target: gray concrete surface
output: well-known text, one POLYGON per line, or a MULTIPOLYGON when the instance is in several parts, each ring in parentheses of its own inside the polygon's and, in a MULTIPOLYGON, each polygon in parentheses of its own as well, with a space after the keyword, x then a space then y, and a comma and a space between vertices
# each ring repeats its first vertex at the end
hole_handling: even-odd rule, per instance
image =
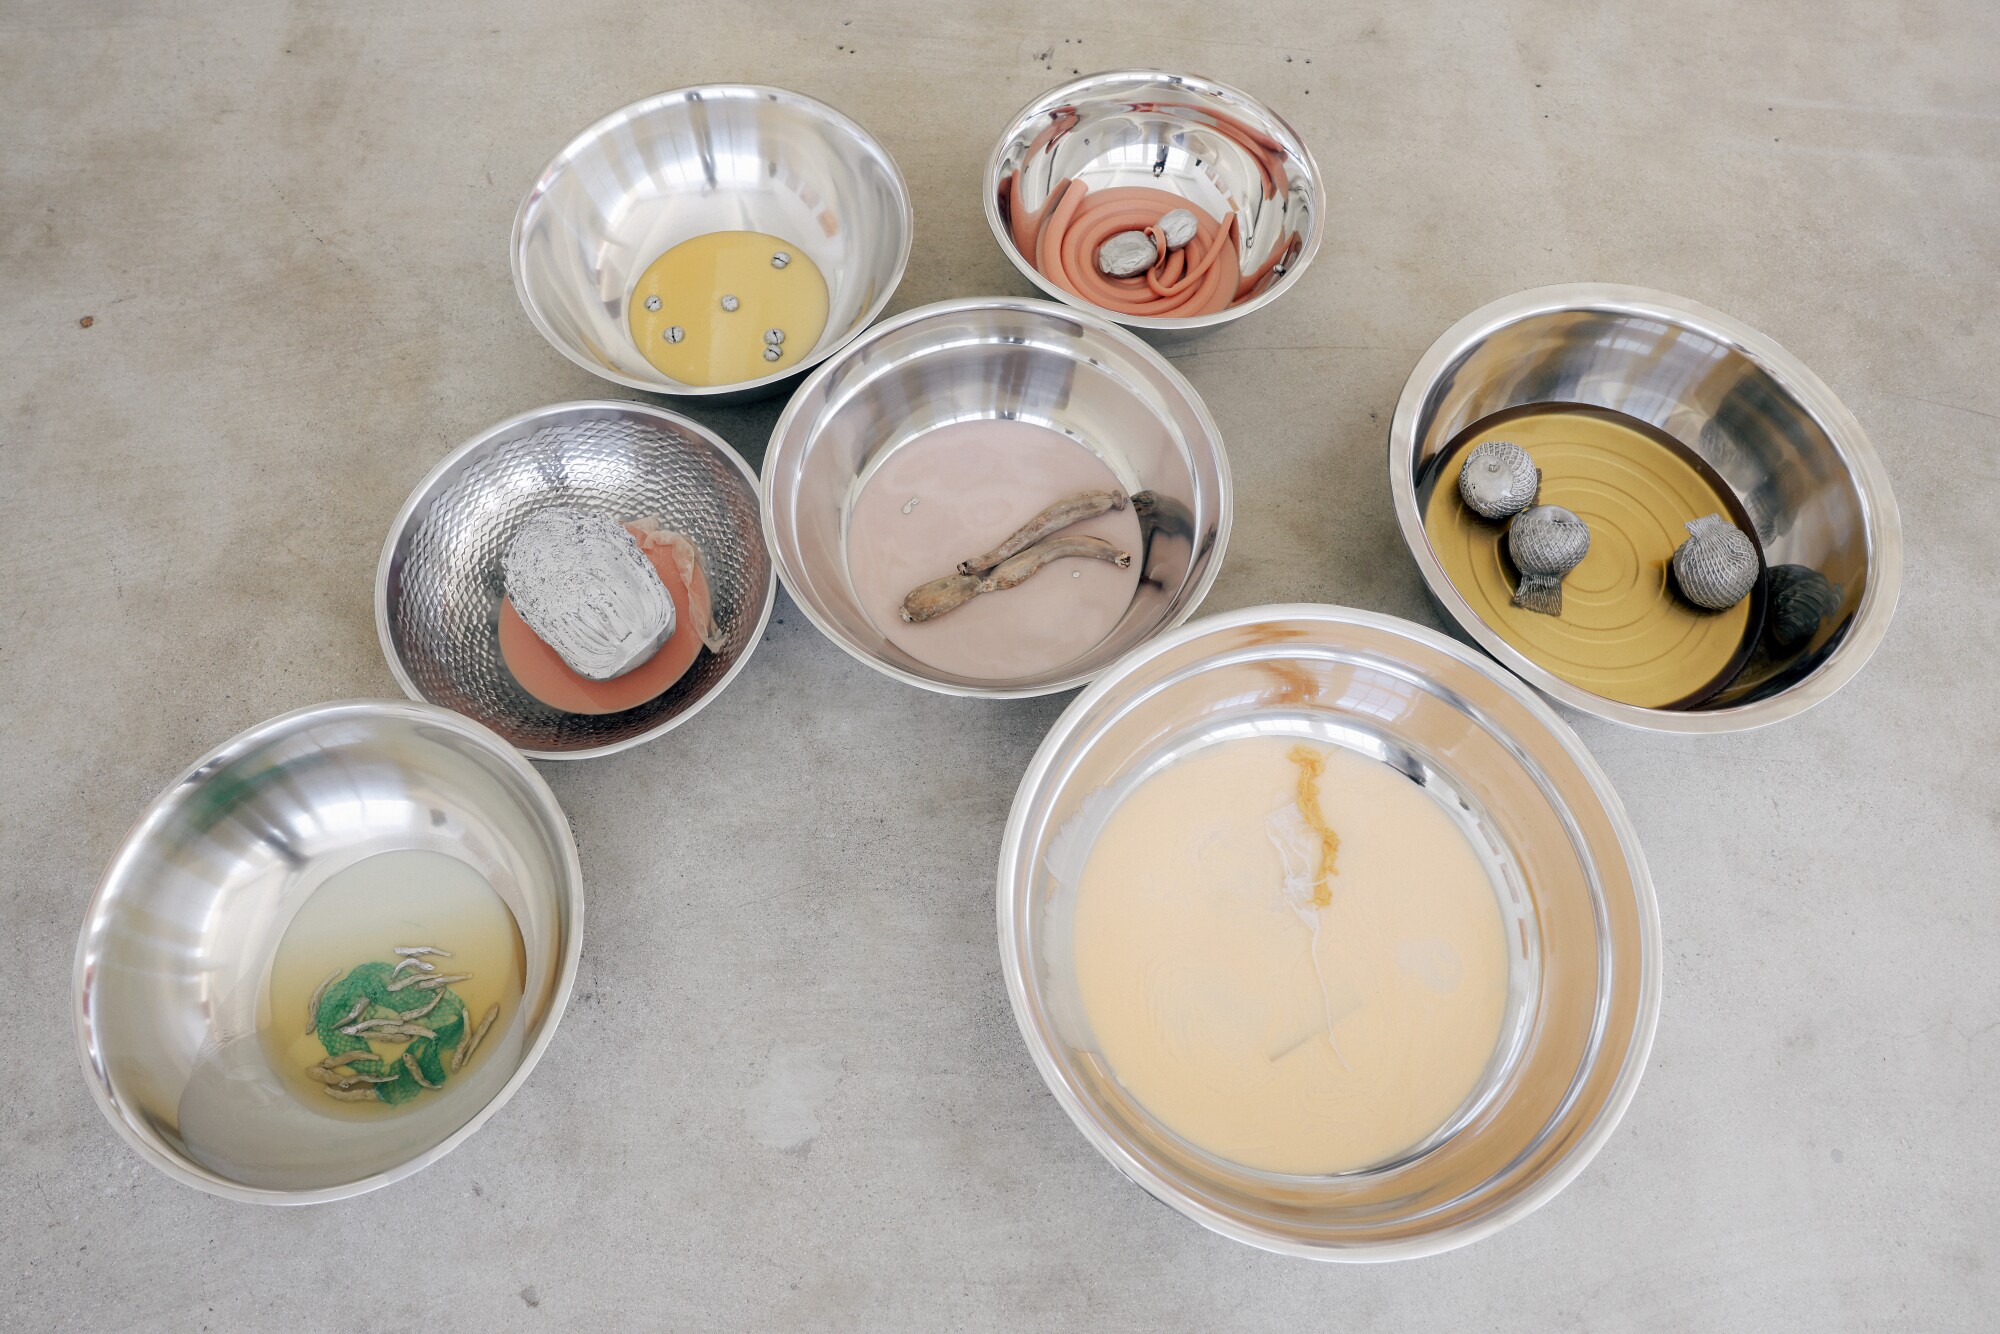
MULTIPOLYGON (((2000 1297, 2000 950, 1995 601, 2000 485, 2000 9, 1986 0, 1630 4, 1158 0, 1154 3, 324 3, 0 0, 0 1051, 0 1327, 119 1329, 1045 1328, 1990 1329, 2000 1297), (343 1205, 280 1212, 226 1204, 168 1182, 119 1144, 92 1106, 71 1051, 68 980, 75 932, 97 875, 139 808, 200 751, 270 714, 330 698, 394 693, 371 627, 371 576, 385 523, 438 456, 485 424, 542 402, 615 393, 545 347, 515 306, 504 241, 524 185, 576 128, 637 96, 699 79, 752 78, 819 95, 880 134, 919 201, 918 242, 896 306, 1024 287, 987 238, 974 188, 992 136, 1014 108, 1069 71, 1148 61, 1207 72, 1265 95, 1306 133, 1333 182, 1330 237, 1307 281, 1276 308, 1176 355, 1227 433, 1239 488, 1237 531, 1209 608, 1317 598, 1433 621, 1390 517, 1382 457, 1387 416, 1419 351, 1462 312, 1519 287, 1579 278, 1657 285, 1729 311, 1778 338, 1834 386, 1869 429, 1895 482, 1909 538, 1903 609, 1870 670, 1815 713, 1758 735, 1679 739, 1581 725, 1638 820, 1658 883, 1668 946, 1666 1004, 1651 1069, 1619 1134, 1569 1191, 1517 1227, 1448 1257, 1381 1268, 1319 1267, 1209 1237, 1125 1183, 1075 1133, 1037 1079, 1010 1019, 994 950, 991 871, 1013 783, 1064 699, 999 705, 934 698, 890 683, 833 649, 785 602, 751 670, 695 724, 633 754, 544 770, 577 823, 591 907, 579 989, 546 1063, 494 1124, 419 1178, 343 1205)), ((777 405, 695 413, 760 460, 777 405)))

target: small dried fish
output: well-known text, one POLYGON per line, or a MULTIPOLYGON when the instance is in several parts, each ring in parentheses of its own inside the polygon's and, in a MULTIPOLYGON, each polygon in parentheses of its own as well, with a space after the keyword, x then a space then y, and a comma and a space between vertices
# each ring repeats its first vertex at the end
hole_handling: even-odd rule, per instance
POLYGON ((356 1050, 331 1054, 322 1061, 321 1065, 331 1067, 350 1065, 358 1061, 375 1061, 380 1059, 369 1047, 356 1050))
POLYGON ((1065 528, 1105 513, 1123 510, 1129 500, 1124 492, 1115 490, 1100 490, 1078 493, 1053 503, 1017 530, 998 546, 978 557, 958 563, 958 574, 984 574, 1046 537, 1065 528))
POLYGON ((437 1006, 443 998, 442 990, 435 992, 427 1003, 414 1010, 401 1012, 399 1017, 404 1021, 414 1020, 424 1016, 437 1006))
POLYGON ((317 1031, 317 1015, 320 1004, 326 992, 332 983, 341 976, 342 969, 335 969, 317 986, 307 1004, 308 1022, 305 1032, 308 1036, 317 1031))
POLYGON ((321 1065, 309 1067, 305 1072, 308 1077, 323 1084, 336 1084, 343 1085, 351 1083, 358 1076, 350 1075, 344 1076, 336 1073, 333 1069, 321 1065))
POLYGON ((453 1069, 457 1069, 472 1056, 498 1017, 499 1007, 497 1003, 489 1006, 476 1030, 471 1031, 468 1037, 462 1040, 459 1050, 454 1055, 453 1069))
POLYGON ((435 972, 435 966, 417 957, 406 957, 399 961, 392 970, 390 976, 395 977, 408 968, 414 968, 426 973, 435 972))
POLYGON ((437 1035, 435 1031, 421 1025, 405 1023, 397 1026, 394 1031, 398 1039, 412 1039, 420 1037, 435 1039, 437 1035))
POLYGON ((437 1089, 443 1086, 432 1082, 425 1076, 417 1059, 407 1051, 402 1058, 403 1064, 419 1084, 428 1089, 437 1089))
POLYGON ((460 981, 470 979, 473 975, 469 973, 459 974, 441 974, 424 977, 414 983, 417 989, 436 989, 460 981))
POLYGON ((916 588, 907 595, 901 607, 901 618, 907 623, 922 623, 955 609, 981 594, 1011 589, 1020 585, 1048 564, 1062 559, 1081 558, 1104 560, 1122 568, 1130 565, 1132 556, 1100 538, 1076 535, 1051 537, 1003 561, 986 575, 955 573, 916 588))
POLYGON ((323 1090, 328 1096, 345 1101, 379 1101, 379 1096, 373 1087, 347 1089, 328 1087, 323 1090))
POLYGON ((392 953, 400 956, 409 957, 427 955, 448 958, 453 957, 451 953, 432 946, 393 947, 392 953))

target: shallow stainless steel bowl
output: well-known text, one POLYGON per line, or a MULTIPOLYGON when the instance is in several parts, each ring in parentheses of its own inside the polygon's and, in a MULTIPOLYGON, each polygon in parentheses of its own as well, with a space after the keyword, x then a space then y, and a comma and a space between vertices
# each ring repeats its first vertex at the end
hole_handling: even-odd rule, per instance
POLYGON ((511 260, 517 292, 533 324, 559 351, 586 370, 626 386, 659 393, 741 401, 773 393, 860 332, 885 307, 905 270, 913 233, 913 212, 903 177, 886 151, 859 124, 814 99, 780 89, 748 85, 709 85, 664 92, 622 109, 586 129, 550 163, 520 204, 512 233, 511 260), (828 323, 810 356, 785 371, 732 385, 702 387, 674 381, 648 363, 634 345, 628 325, 629 297, 643 271, 664 252, 693 237, 727 229, 758 231, 786 238, 817 265, 830 287, 828 323))
POLYGON ((1321 172, 1296 130, 1251 95, 1213 80, 1155 70, 1125 70, 1088 75, 1041 94, 1008 122, 987 165, 982 184, 983 209, 997 243, 1024 276, 1053 298, 1136 329, 1157 333, 1201 330, 1226 324, 1268 305, 1296 284, 1316 253, 1325 228, 1326 194, 1321 172), (1041 209, 1059 181, 1076 177, 1093 190, 1139 185, 1171 191, 1220 220, 1234 213, 1239 221, 1239 261, 1246 276, 1279 255, 1272 277, 1241 302, 1210 315, 1170 318, 1124 315, 1104 309, 1045 279, 1015 243, 1011 222, 1014 208, 1041 209), (1236 139, 1215 130, 1218 115, 1246 125, 1282 146, 1284 183, 1268 194, 1258 162, 1236 139))
POLYGON ((1193 614, 1219 570, 1230 524, 1230 473, 1220 434, 1192 386, 1153 349, 1099 318, 1037 300, 974 299, 928 305, 883 323, 815 372, 798 390, 775 425, 763 465, 766 540, 788 591, 815 624, 846 651, 891 677, 943 693, 997 697, 1031 696, 1067 689, 1087 680, 1126 651, 1193 614), (1156 518, 1147 521, 1138 593, 1122 619, 1100 644, 1079 659, 1038 677, 994 679, 953 676, 913 657, 886 639, 860 605, 848 573, 847 520, 862 478, 892 452, 937 426, 982 418, 1013 418, 1061 430, 1097 454, 1130 492, 1151 490, 1164 500, 1156 518))
POLYGON ((574 759, 608 754, 659 736, 698 712, 739 673, 760 641, 775 599, 775 578, 762 536, 755 474, 720 437, 681 415, 636 402, 594 401, 547 406, 498 423, 450 453, 414 491, 392 523, 378 567, 375 598, 378 635, 390 668, 408 695, 473 717, 538 759, 574 759), (501 661, 496 620, 505 589, 500 559, 510 538, 533 513, 556 507, 601 512, 622 523, 654 514, 702 550, 724 648, 702 652, 685 676, 656 698, 623 712, 589 716, 551 708, 522 689, 501 661))
POLYGON ((351 1196, 406 1178, 470 1137, 520 1087, 550 1041, 572 986, 580 951, 583 904, 579 860, 562 809, 533 767, 492 732, 449 711, 402 701, 356 701, 315 706, 262 723, 206 755, 158 797, 118 851, 88 910, 75 961, 75 1025, 88 1083, 111 1125, 142 1157, 181 1182, 230 1199, 275 1204, 312 1203, 351 1196), (525 946, 525 989, 515 1017, 448 1094, 392 1118, 353 1121, 329 1118, 303 1107, 273 1076, 257 1038, 264 989, 277 944, 304 901, 332 875, 372 854, 410 849, 438 852, 470 864, 509 906, 525 946))
POLYGON ((1635 287, 1579 283, 1526 290, 1472 312, 1437 340, 1410 374, 1388 433, 1390 485, 1402 532, 1434 598, 1467 637, 1534 686, 1569 707, 1622 724, 1668 732, 1715 733, 1750 729, 1791 717, 1824 699, 1858 672, 1880 643, 1894 611, 1901 581, 1902 541, 1898 509, 1886 475, 1860 424, 1820 379, 1770 338, 1716 311, 1669 294, 1635 287), (1729 484, 1753 521, 1769 567, 1789 565, 1815 570, 1841 589, 1840 606, 1795 643, 1779 644, 1767 628, 1738 676, 1708 700, 1687 709, 1644 708, 1612 701, 1563 681, 1535 664, 1486 626, 1448 580, 1425 535, 1420 494, 1430 465, 1462 430, 1496 411, 1541 401, 1612 408, 1654 425, 1696 453, 1729 484))
POLYGON ((1474 652, 1422 627, 1380 615, 1324 605, 1251 608, 1195 621, 1126 657, 1071 703, 1036 753, 1018 789, 1004 836, 998 879, 999 940, 1006 983, 1025 1042, 1055 1097, 1095 1147, 1151 1194, 1214 1231, 1265 1249, 1327 1260, 1380 1260, 1440 1252, 1484 1236, 1539 1206, 1576 1175, 1603 1144, 1633 1096, 1651 1045, 1661 994, 1661 942, 1653 890, 1635 834, 1607 779, 1568 727, 1526 687, 1474 652), (1211 742, 1249 735, 1309 736, 1388 762, 1431 791, 1468 835, 1494 877, 1512 944, 1510 1000, 1500 1045, 1479 1089, 1439 1131, 1394 1161, 1354 1172, 1312 1178, 1246 1169, 1209 1154, 1170 1132, 1126 1093, 1095 1047, 1077 987, 1070 942, 1076 882, 1096 833, 1123 795, 1161 765, 1211 742))

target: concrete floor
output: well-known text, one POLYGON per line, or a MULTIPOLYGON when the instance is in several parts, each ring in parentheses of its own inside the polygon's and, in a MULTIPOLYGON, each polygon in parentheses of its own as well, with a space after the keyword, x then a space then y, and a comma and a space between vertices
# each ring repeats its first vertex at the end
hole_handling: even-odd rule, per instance
MULTIPOLYGON (((714 4, 0 0, 0 1050, 0 1328, 970 1328, 1989 1329, 2000 1294, 2000 949, 1995 597, 2000 403, 2000 9, 1987 0, 1640 4, 1259 2, 714 4), (1209 73, 1265 95, 1306 134, 1333 183, 1328 243, 1301 287, 1272 310, 1175 354, 1230 439, 1238 527, 1208 609, 1317 598, 1435 622, 1388 510, 1382 440, 1405 375, 1427 343, 1466 310, 1521 287, 1581 278, 1655 285, 1726 310, 1777 338, 1824 377, 1867 426, 1894 480, 1909 540, 1902 610, 1870 669, 1807 717, 1749 736, 1678 739, 1579 724, 1635 815, 1658 883, 1667 942, 1667 997, 1651 1068, 1619 1133, 1571 1189, 1520 1225, 1445 1258, 1371 1269, 1288 1262, 1213 1237, 1148 1199, 1089 1150, 1036 1078, 1007 1008, 994 947, 991 872, 1012 786, 1064 699, 1000 705, 942 699, 889 683, 829 645, 785 602, 750 670, 693 725, 633 754, 544 770, 577 825, 591 913, 578 989, 546 1063, 489 1128, 414 1180, 345 1204, 285 1212, 227 1204, 171 1183, 120 1145, 93 1108, 70 1047, 69 977, 75 933, 96 877, 139 809, 193 756, 259 719, 321 699, 395 693, 372 632, 371 577, 386 521, 439 455, 488 423, 545 402, 615 393, 547 348, 516 308, 504 244, 523 187, 577 127, 639 95, 702 79, 757 79, 821 96, 882 136, 919 201, 917 249, 894 307, 1024 287, 986 235, 975 185, 1002 119, 1070 70, 1152 62, 1209 73)), ((694 412, 758 462, 778 405, 694 412)))

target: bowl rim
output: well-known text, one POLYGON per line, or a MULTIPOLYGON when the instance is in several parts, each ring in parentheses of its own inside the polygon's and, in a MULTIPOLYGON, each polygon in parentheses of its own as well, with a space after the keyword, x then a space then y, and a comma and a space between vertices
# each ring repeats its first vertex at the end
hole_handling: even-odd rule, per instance
POLYGON ((1002 970, 1016 1024, 1041 1077, 1067 1115, 1097 1151, 1150 1195, 1215 1233, 1272 1253, 1330 1262, 1371 1263, 1439 1254, 1485 1238, 1541 1207, 1578 1176, 1608 1141, 1634 1098, 1655 1040, 1663 987, 1662 930, 1654 884, 1635 828, 1610 779, 1571 727, 1540 697, 1489 659, 1437 631, 1394 616, 1331 604, 1284 603, 1254 606, 1202 617, 1135 648, 1076 697, 1056 720, 1031 758, 1010 806, 998 862, 996 911, 1002 970), (1473 1221, 1407 1240, 1331 1247, 1282 1237, 1236 1222, 1177 1190, 1171 1181, 1151 1170, 1090 1117, 1083 1098, 1061 1077, 1052 1054, 1030 1025, 1028 986, 1020 966, 1020 944, 1012 912, 1017 882, 1024 886, 1035 868, 1022 866, 1027 806, 1047 777, 1057 753, 1100 702, 1129 675, 1158 656, 1211 633, 1279 619, 1309 620, 1328 627, 1358 626, 1396 634, 1476 670, 1529 712, 1577 767, 1614 832, 1630 874, 1638 916, 1640 993, 1631 1045, 1597 1115, 1559 1162, 1514 1198, 1473 1221))
POLYGON ((1719 311, 1664 291, 1621 284, 1567 283, 1526 289, 1483 305, 1454 323, 1431 344, 1407 378, 1388 431, 1388 468, 1391 493, 1402 536, 1435 602, 1479 647, 1544 694, 1578 712, 1637 729, 1680 734, 1720 734, 1752 730, 1791 718, 1820 703, 1861 671, 1884 638, 1899 597, 1904 559, 1899 510, 1887 474, 1859 421, 1819 377, 1769 336, 1719 311), (1464 348, 1526 318, 1591 309, 1633 315, 1688 329, 1747 356, 1797 399, 1822 428, 1854 478, 1873 552, 1866 589, 1841 646, 1807 676, 1771 697, 1715 710, 1676 711, 1623 704, 1581 689, 1547 672, 1490 630, 1452 584, 1431 549, 1416 502, 1412 459, 1416 418, 1432 385, 1464 348))
POLYGON ((879 659, 826 619, 799 592, 776 537, 776 507, 771 503, 772 475, 782 441, 792 430, 804 401, 852 355, 886 335, 929 319, 971 310, 1007 310, 1083 324, 1153 365, 1191 408, 1212 444, 1218 481, 1218 519, 1212 553, 1186 604, 1154 629, 1144 644, 1178 627, 1195 614, 1219 575, 1227 549, 1233 513, 1233 481, 1224 438, 1198 391, 1156 348, 1095 312, 1028 297, 968 297, 940 301, 905 311, 868 329, 835 358, 816 368, 791 396, 774 425, 762 461, 764 539, 774 570, 791 600, 819 631, 853 658, 895 680, 939 694, 969 698, 1026 699, 1072 690, 1116 666, 1117 659, 1090 670, 1075 672, 1053 682, 1024 687, 968 686, 936 680, 879 659))
POLYGON ((118 1136, 146 1161, 180 1183, 234 1202, 284 1206, 317 1204, 355 1197, 400 1181, 433 1164, 468 1139, 517 1093, 548 1048, 566 1009, 579 970, 585 907, 581 861, 567 816, 549 785, 518 749, 478 720, 420 701, 355 698, 304 706, 255 724, 207 751, 156 795, 120 843, 90 899, 74 952, 72 971, 72 1028, 76 1052, 95 1103, 118 1136), (539 816, 556 832, 564 882, 560 892, 571 921, 551 997, 549 1017, 507 1081, 468 1121, 436 1144, 393 1167, 344 1184, 301 1190, 249 1186, 230 1180, 162 1147, 140 1131, 114 1098, 108 1074, 93 1057, 90 1011, 91 985, 85 961, 107 895, 132 874, 131 863, 143 846, 160 832, 176 795, 203 770, 238 760, 270 740, 306 724, 342 718, 377 720, 390 718, 448 728, 485 749, 522 782, 539 816))
MULTIPOLYGON (((538 419, 581 410, 628 414, 647 418, 692 435, 720 453, 749 484, 761 514, 769 513, 758 477, 741 455, 719 434, 680 413, 643 401, 622 399, 569 400, 530 409, 489 426, 453 449, 414 487, 396 513, 383 544, 376 568, 374 606, 378 642, 390 671, 409 700, 441 708, 423 694, 396 651, 389 604, 389 579, 396 549, 419 508, 428 504, 449 473, 473 454, 538 419)), ((508 744, 530 758, 551 761, 582 760, 610 755, 649 742, 685 723, 706 708, 739 675, 763 640, 776 603, 776 562, 771 556, 766 527, 759 525, 769 564, 760 613, 740 655, 699 699, 677 714, 636 735, 602 745, 556 752, 508 744)))
POLYGON ((1201 75, 1177 73, 1156 66, 1108 69, 1070 79, 1036 96, 1010 117, 990 153, 982 177, 982 210, 994 240, 1015 268, 1045 294, 1064 305, 1130 328, 1160 331, 1199 331, 1228 324, 1268 305, 1296 285, 1320 249, 1326 226, 1327 193, 1323 174, 1304 135, 1262 100, 1232 85, 1201 75), (998 196, 1001 162, 1008 146, 1023 123, 1082 92, 1113 81, 1139 81, 1183 85, 1225 100, 1237 100, 1282 128, 1296 144, 1312 191, 1312 222, 1298 258, 1277 281, 1251 299, 1205 315, 1180 317, 1120 315, 1091 302, 1048 280, 1022 257, 999 211, 998 196))
POLYGON ((914 243, 915 213, 907 183, 896 161, 881 141, 844 112, 808 95, 772 85, 745 83, 711 83, 685 86, 653 94, 606 114, 572 137, 548 162, 521 199, 512 222, 509 244, 510 269, 517 298, 532 324, 550 345, 574 364, 603 379, 640 391, 680 398, 754 396, 803 373, 858 338, 884 310, 904 278, 914 243), (712 386, 686 385, 664 379, 644 380, 585 358, 557 336, 527 288, 523 271, 523 242, 529 215, 556 177, 584 147, 602 135, 640 116, 702 96, 745 96, 792 104, 818 116, 851 136, 883 165, 893 186, 902 223, 898 256, 887 280, 847 337, 814 351, 793 366, 753 379, 712 386))

